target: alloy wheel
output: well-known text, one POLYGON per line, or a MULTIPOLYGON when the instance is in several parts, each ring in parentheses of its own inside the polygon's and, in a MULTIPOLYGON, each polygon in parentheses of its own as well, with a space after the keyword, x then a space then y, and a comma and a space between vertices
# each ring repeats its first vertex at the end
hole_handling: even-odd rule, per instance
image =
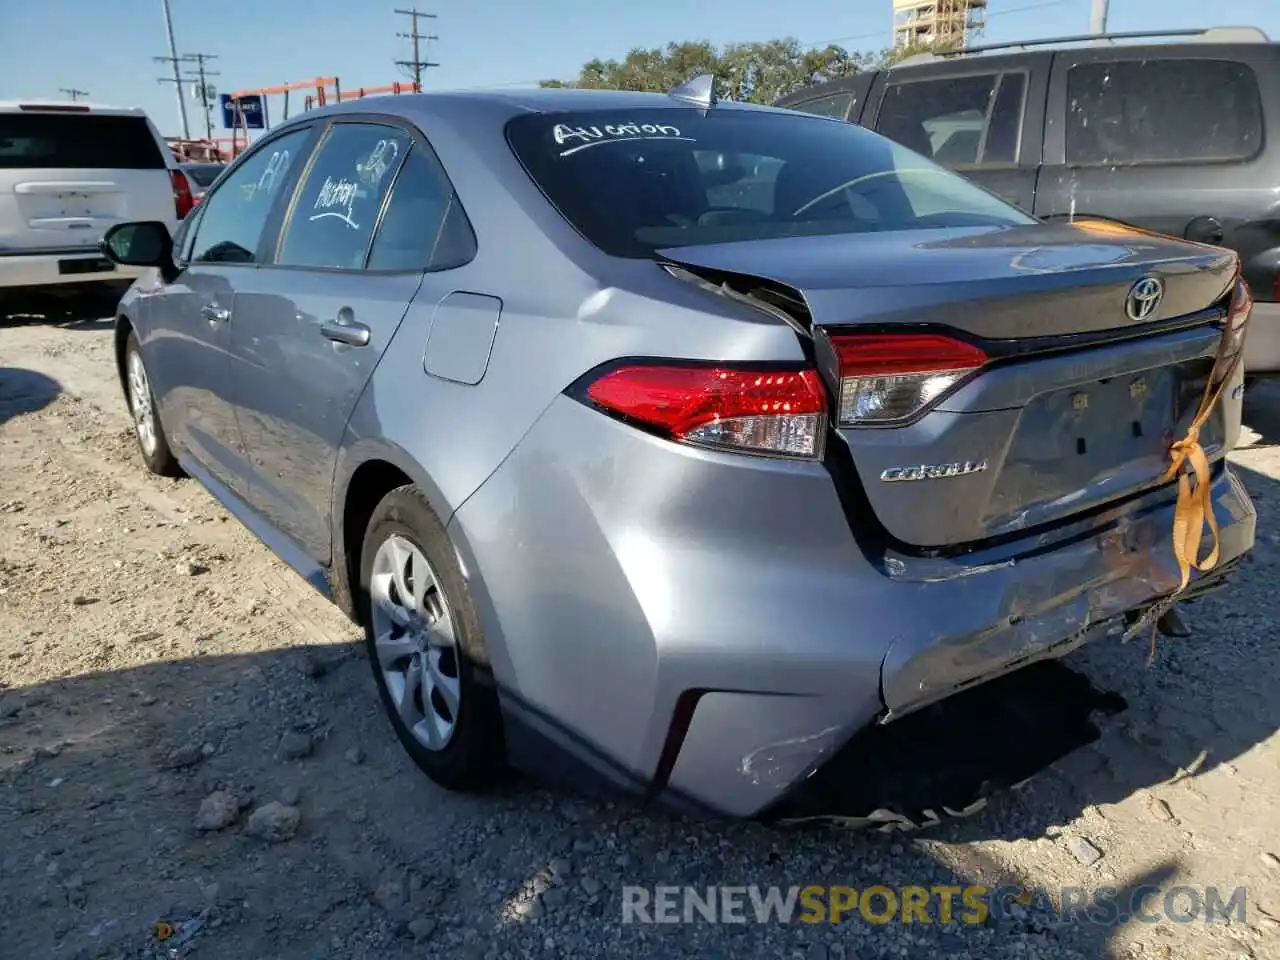
POLYGON ((136 350, 129 355, 128 375, 129 401, 134 420, 137 437, 144 452, 149 456, 155 454, 157 447, 157 431, 148 376, 140 354, 136 350))
POLYGON ((453 737, 459 715, 461 691, 458 651, 451 612, 436 574, 420 548, 404 537, 393 534, 380 544, 374 557, 370 581, 371 621, 379 668, 399 718, 418 742, 431 751, 443 750, 453 737))

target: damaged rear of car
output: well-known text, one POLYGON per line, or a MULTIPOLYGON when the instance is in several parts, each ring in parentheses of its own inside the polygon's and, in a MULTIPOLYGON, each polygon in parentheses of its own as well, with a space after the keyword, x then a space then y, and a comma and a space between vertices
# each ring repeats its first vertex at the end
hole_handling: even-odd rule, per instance
POLYGON ((537 726, 541 737, 642 781, 650 794, 735 815, 805 812, 804 789, 854 736, 1100 636, 1122 634, 1147 614, 1176 630, 1172 603, 1218 585, 1253 544, 1256 513, 1225 458, 1240 432, 1242 373, 1238 364, 1250 307, 1234 253, 1099 224, 1045 225, 900 146, 856 126, 788 112, 724 104, 696 107, 659 97, 596 110, 530 111, 507 123, 507 143, 545 198, 595 253, 571 252, 608 294, 580 310, 576 336, 614 350, 580 374, 456 518, 485 575, 496 620, 547 619, 540 593, 557 598, 555 645, 575 656, 573 697, 549 671, 511 669, 512 730, 537 726), (556 511, 556 525, 512 520, 500 529, 484 519, 522 502, 556 511), (1169 459, 1178 442, 1201 476, 1181 493, 1169 459), (536 573, 502 558, 548 553, 536 573), (1175 538, 1175 518, 1195 532, 1175 538))

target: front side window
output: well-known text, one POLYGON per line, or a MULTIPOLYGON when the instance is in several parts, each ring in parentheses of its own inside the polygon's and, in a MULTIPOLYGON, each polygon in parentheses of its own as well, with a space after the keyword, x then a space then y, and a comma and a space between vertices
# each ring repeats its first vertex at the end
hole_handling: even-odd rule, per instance
POLYGON ((1089 63, 1071 68, 1067 81, 1066 163, 1074 165, 1096 165, 1241 160, 1255 155, 1263 141, 1263 117, 1257 81, 1249 66, 1229 61, 1186 59, 1089 63))
POLYGON ((308 129, 299 129, 272 141, 244 159, 200 206, 200 218, 196 226, 191 259, 193 263, 255 263, 264 228, 277 199, 286 185, 310 134, 308 129))
POLYGON ((366 255, 385 197, 410 146, 409 134, 396 127, 362 123, 336 123, 320 146, 314 160, 296 194, 288 223, 283 232, 276 262, 282 265, 355 270, 364 269, 366 255))
POLYGON ((769 112, 729 107, 707 113, 695 108, 669 107, 635 111, 597 111, 519 116, 507 124, 507 141, 531 177, 561 214, 592 243, 614 256, 651 257, 662 248, 783 237, 973 226, 1027 224, 1037 222, 965 179, 858 125, 821 120, 798 112, 769 112))
POLYGON ((1017 161, 1026 78, 1020 73, 1005 73, 921 81, 892 83, 887 89, 875 126, 877 131, 944 166, 957 167, 1009 164, 1017 161))

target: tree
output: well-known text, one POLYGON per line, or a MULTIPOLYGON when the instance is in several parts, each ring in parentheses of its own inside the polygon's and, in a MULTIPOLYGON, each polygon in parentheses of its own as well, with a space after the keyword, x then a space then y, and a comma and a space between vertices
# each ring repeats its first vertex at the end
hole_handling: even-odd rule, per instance
POLYGON ((963 48, 963 43, 949 39, 932 44, 914 44, 903 47, 893 48, 882 51, 876 59, 875 67, 879 69, 888 68, 913 56, 924 53, 945 53, 963 48))
POLYGON ((867 65, 866 58, 834 45, 818 50, 806 49, 794 37, 774 41, 728 44, 720 51, 707 41, 670 43, 664 48, 633 48, 622 61, 595 59, 585 64, 575 81, 548 80, 540 82, 542 87, 569 87, 664 92, 700 73, 712 73, 718 78, 718 95, 735 100, 769 104, 789 92, 816 83, 854 74, 867 65))

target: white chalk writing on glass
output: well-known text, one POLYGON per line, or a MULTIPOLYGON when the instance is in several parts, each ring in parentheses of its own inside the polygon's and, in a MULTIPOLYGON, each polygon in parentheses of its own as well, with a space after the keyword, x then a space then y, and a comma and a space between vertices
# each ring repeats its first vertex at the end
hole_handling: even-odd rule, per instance
POLYGON ((277 150, 272 153, 258 180, 243 184, 241 188, 245 204, 251 202, 260 193, 269 194, 274 187, 277 179, 287 168, 290 160, 290 153, 286 150, 277 150))
POLYGON ((398 157, 399 149, 398 143, 393 140, 381 139, 374 147, 364 164, 357 166, 357 171, 365 181, 375 186, 382 180, 395 163, 398 157))
POLYGON ((282 174, 287 167, 290 159, 290 153, 286 149, 273 152, 257 184, 257 190, 269 191, 273 189, 278 176, 282 174))
POLYGON ((339 219, 355 230, 360 228, 354 220, 354 205, 359 188, 357 183, 341 178, 326 177, 313 205, 313 210, 321 211, 310 216, 308 220, 313 221, 329 217, 339 219))
POLYGON ((559 156, 564 157, 603 143, 643 140, 678 140, 696 143, 695 138, 684 136, 678 128, 667 124, 652 124, 620 123, 612 124, 573 127, 565 124, 557 124, 552 131, 556 144, 562 146, 569 142, 575 144, 560 152, 559 156))

